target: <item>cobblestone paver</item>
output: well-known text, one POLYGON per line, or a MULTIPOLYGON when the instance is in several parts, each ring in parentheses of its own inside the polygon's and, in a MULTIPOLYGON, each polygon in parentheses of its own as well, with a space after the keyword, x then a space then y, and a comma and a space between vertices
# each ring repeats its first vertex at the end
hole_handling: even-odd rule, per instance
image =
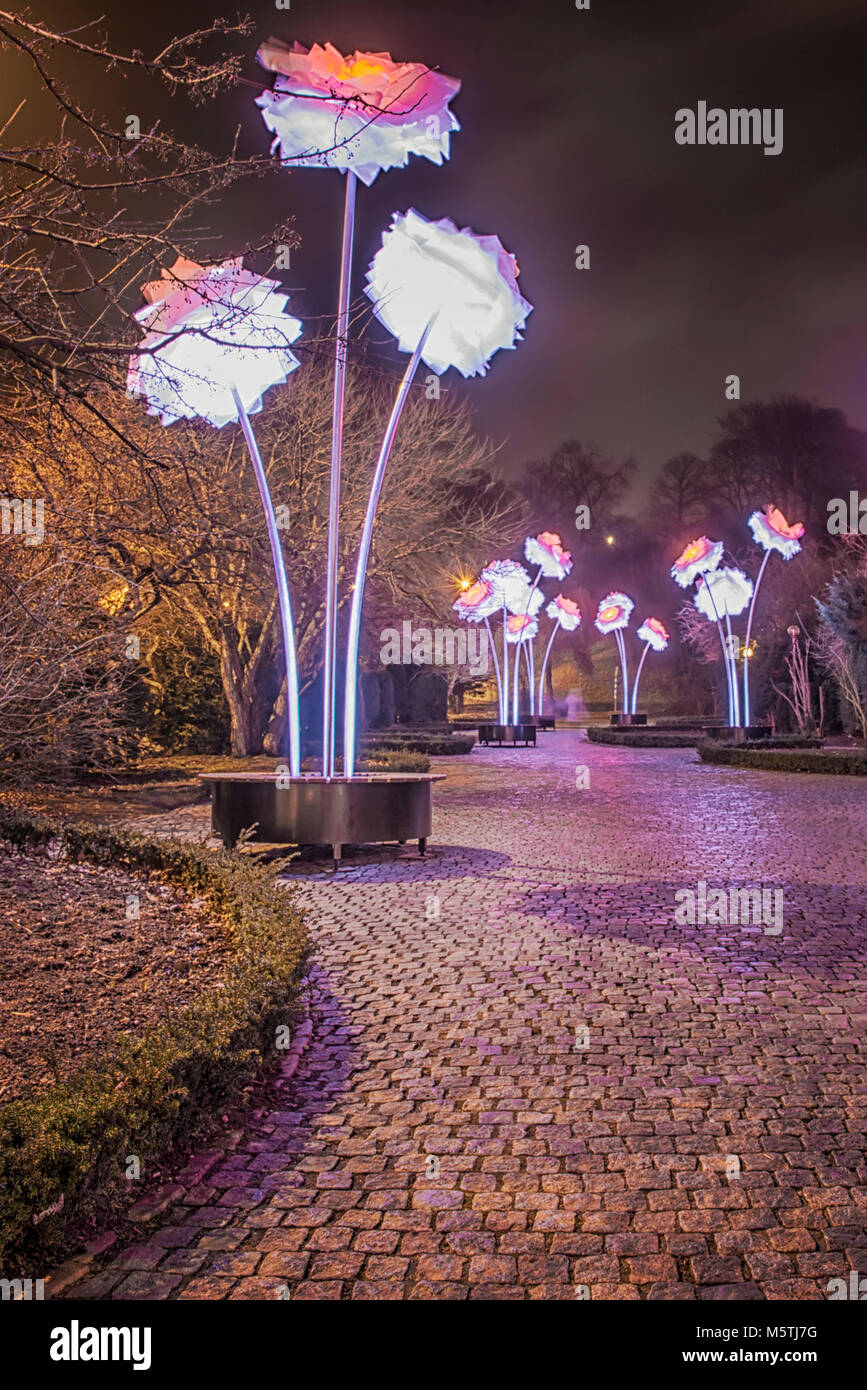
POLYGON ((802 1299, 826 1298, 828 1280, 867 1272, 863 962, 867 893, 867 787, 858 781, 704 767, 690 750, 624 750, 591 745, 575 731, 542 736, 537 749, 480 751, 443 762, 449 779, 438 787, 433 845, 426 861, 388 851, 350 862, 335 880, 304 864, 296 874, 315 931, 316 959, 311 978, 313 1038, 288 1089, 199 1169, 198 1184, 154 1223, 151 1235, 121 1252, 67 1296, 87 1298, 170 1299, 802 1299), (755 885, 783 889, 783 930, 775 935, 761 923, 677 925, 675 892, 704 880, 710 888, 755 885), (589 788, 576 790, 577 764, 589 768, 589 788))

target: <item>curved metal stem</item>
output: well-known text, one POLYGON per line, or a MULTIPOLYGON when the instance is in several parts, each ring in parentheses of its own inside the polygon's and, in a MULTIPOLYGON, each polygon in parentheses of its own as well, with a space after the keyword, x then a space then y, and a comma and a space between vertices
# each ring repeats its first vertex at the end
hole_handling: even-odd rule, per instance
POLYGON ((733 649, 733 636, 731 626, 730 616, 726 614, 727 643, 729 660, 732 676, 732 685, 734 709, 735 726, 739 727, 741 722, 740 717, 739 686, 738 682, 736 664, 733 649))
POLYGON ((358 554, 350 614, 344 692, 344 777, 351 778, 354 774, 356 739, 356 693, 361 616, 367 567, 371 547, 374 521, 388 461, 396 432, 412 381, 433 323, 433 318, 427 325, 404 373, 383 438, 371 486, 358 554))
POLYGON ((502 610, 503 630, 503 686, 504 696, 500 716, 500 720, 503 725, 508 724, 509 688, 509 664, 507 632, 507 610, 505 605, 502 610))
POLYGON ((651 644, 647 642, 641 657, 633 686, 631 706, 631 713, 634 715, 637 711, 637 698, 639 683, 644 663, 651 644))
POLYGON ((348 335, 349 302, 357 177, 349 168, 346 178, 336 339, 332 427, 327 564, 326 571, 326 602, 323 682, 322 767, 324 777, 333 777, 336 674, 337 588, 339 548, 339 520, 342 462, 342 444, 348 335))
POLYGON ((498 709, 501 722, 503 713, 503 692, 499 659, 490 625, 490 621, 486 617, 485 622, 490 647, 493 657, 495 669, 498 693, 498 709))
POLYGON ((628 714, 629 710, 628 667, 623 632, 618 628, 615 633, 620 654, 621 671, 622 681, 622 714, 628 714))
POLYGON ((267 478, 255 436, 246 410, 237 391, 233 389, 233 397, 251 460, 265 516, 274 567, 281 621, 287 688, 287 716, 289 735, 289 764, 291 777, 300 777, 300 727, 297 664, 290 597, 283 553, 267 478))
POLYGON ((724 637, 721 620, 714 600, 711 586, 708 583, 708 594, 715 617, 716 624, 723 654, 724 664, 728 693, 729 727, 734 727, 734 705, 732 675, 729 660, 729 654, 724 637))
POLYGON ((767 549, 757 577, 748 616, 744 652, 743 687, 744 719, 744 725, 748 727, 751 721, 751 708, 749 682, 749 656, 751 632, 756 601, 759 589, 771 552, 767 549))
POLYGON ((559 617, 555 623, 547 644, 540 673, 539 684, 538 711, 541 716, 544 712, 544 704, 543 695, 545 674, 549 657, 555 636, 561 625, 561 621, 559 617))
POLYGON ((525 655, 527 659, 527 671, 529 687, 530 711, 531 716, 535 716, 535 659, 534 644, 531 639, 527 644, 525 651, 525 655))

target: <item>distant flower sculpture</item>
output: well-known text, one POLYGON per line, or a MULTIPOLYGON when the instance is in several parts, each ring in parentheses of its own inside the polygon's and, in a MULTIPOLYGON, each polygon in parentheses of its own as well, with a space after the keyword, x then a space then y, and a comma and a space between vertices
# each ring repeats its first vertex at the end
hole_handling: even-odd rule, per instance
POLYGON ((685 588, 690 586, 698 576, 717 568, 722 560, 724 547, 722 542, 713 542, 703 535, 688 545, 674 563, 671 569, 671 575, 680 586, 685 588))
POLYGON ((634 605, 633 601, 625 594, 618 592, 611 592, 600 602, 595 621, 595 627, 604 635, 624 629, 628 626, 634 605))
POLYGON ((506 628, 507 641, 512 644, 518 644, 532 639, 538 634, 538 622, 536 618, 520 613, 507 615, 506 628))
MULTIPOLYGON (((394 63, 388 53, 360 53, 346 59, 331 44, 308 49, 271 39, 258 50, 261 66, 276 74, 274 90, 263 92, 256 102, 285 164, 338 170, 346 175, 336 330, 330 476, 323 677, 322 767, 326 778, 335 775, 335 721, 337 596, 342 449, 350 293, 357 179, 369 186, 381 170, 406 165, 411 154, 421 155, 440 165, 449 154, 450 133, 460 128, 448 105, 460 89, 460 83, 417 63, 394 63)), ((351 777, 354 770, 354 733, 349 759, 344 749, 345 772, 351 777)))
POLYGON ((754 539, 764 548, 765 554, 756 581, 748 617, 744 651, 743 688, 744 710, 744 723, 749 726, 751 718, 749 676, 750 644, 755 605, 764 572, 772 552, 777 551, 786 562, 801 551, 800 541, 806 530, 802 522, 790 526, 785 517, 777 507, 769 504, 763 511, 754 511, 748 520, 754 539))
POLYGON ((275 87, 255 99, 282 159, 298 167, 320 167, 352 171, 368 187, 381 171, 406 165, 411 155, 423 156, 440 166, 449 156, 450 133, 461 129, 449 106, 460 90, 460 82, 418 63, 393 62, 389 53, 357 53, 345 58, 329 43, 307 49, 297 43, 290 47, 273 38, 259 48, 259 64, 276 74, 275 87))
POLYGON ((619 652, 622 678, 622 712, 625 716, 629 713, 628 668, 623 630, 628 626, 634 603, 625 593, 615 591, 608 594, 599 604, 595 624, 597 630, 604 635, 614 633, 619 652))
POLYGON ((538 703, 540 716, 544 713, 544 679, 549 658, 555 636, 561 628, 565 631, 575 631, 581 623, 581 613, 577 603, 560 594, 546 606, 546 613, 554 622, 541 667, 538 688, 538 703))
MULTIPOLYGON (((368 271, 367 293, 373 303, 375 316, 394 335, 401 350, 412 353, 395 400, 375 469, 359 546, 349 623, 344 702, 344 768, 352 777, 355 755, 356 693, 362 604, 375 517, 390 452, 407 396, 419 362, 423 360, 439 375, 453 365, 466 377, 485 374, 491 356, 500 349, 513 348, 532 306, 517 292, 518 264, 495 236, 477 236, 469 229, 458 230, 447 218, 433 224, 412 209, 407 214, 396 214, 368 271)), ((504 612, 509 602, 504 587, 528 583, 525 570, 492 576, 504 594, 504 612)), ((481 577, 491 579, 491 566, 481 577)), ((503 689, 508 690, 506 670, 503 689)), ((504 667, 508 659, 504 644, 504 667)))
POLYGON ((644 650, 641 657, 633 686, 631 706, 631 713, 636 715, 639 683, 645 659, 649 650, 653 650, 658 653, 664 651, 667 647, 669 639, 669 634, 660 620, 650 616, 637 630, 637 637, 645 643, 644 650))
POLYGON ((128 393, 148 400, 148 412, 159 415, 164 426, 183 418, 202 418, 217 428, 240 421, 249 452, 265 516, 276 579, 286 668, 290 774, 300 776, 300 730, 297 667, 291 608, 285 563, 267 478, 248 414, 260 410, 263 393, 273 384, 284 381, 299 363, 288 347, 299 337, 301 323, 283 312, 288 299, 275 282, 244 269, 241 257, 206 267, 179 256, 172 268, 141 288, 148 304, 134 316, 146 331, 138 352, 129 360, 128 393))
POLYGON ((550 532, 542 532, 536 537, 526 537, 524 549, 527 562, 538 566, 542 575, 547 578, 555 578, 561 581, 568 575, 572 568, 572 558, 570 553, 564 550, 560 536, 550 532))
POLYGON ((696 592, 693 601, 695 606, 707 619, 716 623, 721 643, 729 693, 729 723, 738 728, 741 723, 740 705, 736 664, 736 642, 731 629, 731 618, 739 616, 747 606, 753 593, 753 584, 742 571, 730 568, 705 573, 698 578, 696 592), (723 619, 725 620, 726 634, 723 634, 723 619))
MULTIPOLYGON (((531 592, 535 593, 541 578, 555 578, 562 581, 572 569, 572 556, 563 548, 561 537, 556 533, 544 531, 537 536, 525 538, 524 553, 528 562, 537 566, 531 592)), ((532 644, 524 649, 528 668, 530 715, 535 715, 535 689, 534 650, 532 644)), ((514 694, 513 722, 518 720, 517 682, 514 694)))

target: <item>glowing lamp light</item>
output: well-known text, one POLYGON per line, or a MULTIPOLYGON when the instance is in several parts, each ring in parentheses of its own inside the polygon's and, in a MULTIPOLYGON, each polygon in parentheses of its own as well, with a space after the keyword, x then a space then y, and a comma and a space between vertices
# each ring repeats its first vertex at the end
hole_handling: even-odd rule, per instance
POLYGON ((805 528, 801 522, 790 526, 781 511, 773 505, 768 505, 764 510, 752 512, 748 522, 755 540, 767 551, 776 550, 785 560, 789 560, 801 550, 800 539, 804 536, 805 528))
POLYGON ((637 637, 646 643, 656 652, 661 652, 665 650, 668 644, 669 638, 668 632, 660 620, 652 617, 645 620, 643 624, 637 629, 637 637))
POLYGON ((368 187, 382 170, 406 166, 411 155, 423 156, 439 166, 449 157, 450 135, 461 127, 448 105, 459 94, 461 82, 419 63, 394 62, 389 54, 357 52, 345 58, 332 44, 290 47, 271 38, 258 51, 259 64, 276 75, 274 88, 264 92, 256 100, 265 124, 274 136, 272 149, 279 150, 282 160, 295 166, 350 170, 368 187))
POLYGON ((491 617, 504 606, 499 589, 493 580, 483 575, 473 583, 464 580, 466 586, 452 606, 454 611, 462 618, 471 622, 480 622, 491 617))
POLYGON ((575 631, 581 624, 581 614, 579 606, 573 601, 560 594, 547 605, 546 610, 547 616, 555 620, 567 631, 575 631))
POLYGON ((699 578, 694 603, 699 612, 711 621, 739 616, 746 608, 753 593, 753 582, 741 571, 732 567, 707 573, 699 578))
POLYGON ((543 532, 535 537, 527 537, 524 546, 525 557, 530 564, 537 565, 545 578, 554 578, 561 581, 568 575, 572 568, 572 555, 564 549, 559 534, 548 532, 543 532))
POLYGON ((159 415, 164 426, 183 418, 202 418, 217 428, 240 419, 235 392, 249 415, 260 411, 262 395, 270 386, 284 381, 300 364, 289 348, 301 333, 301 322, 283 312, 289 299, 276 282, 245 269, 240 257, 207 267, 179 256, 170 270, 161 270, 161 278, 141 287, 147 304, 133 316, 145 332, 140 348, 131 358, 127 381, 128 395, 148 400, 148 414, 159 415))
POLYGON ((705 535, 689 543, 671 567, 671 577, 683 588, 689 587, 699 575, 717 569, 723 557, 724 546, 722 541, 712 542, 705 535))
POLYGON ((478 236, 467 228, 460 230, 448 218, 431 223, 412 208, 405 214, 395 214, 368 271, 366 293, 373 303, 375 316, 396 338, 401 351, 413 352, 426 334, 420 357, 437 375, 454 366, 465 378, 485 374, 491 357, 499 349, 514 349, 532 307, 517 290, 518 264, 494 235, 478 236))
POLYGON ((633 601, 625 594, 618 592, 611 592, 599 603, 595 624, 596 628, 604 635, 622 630, 628 626, 634 605, 633 601))

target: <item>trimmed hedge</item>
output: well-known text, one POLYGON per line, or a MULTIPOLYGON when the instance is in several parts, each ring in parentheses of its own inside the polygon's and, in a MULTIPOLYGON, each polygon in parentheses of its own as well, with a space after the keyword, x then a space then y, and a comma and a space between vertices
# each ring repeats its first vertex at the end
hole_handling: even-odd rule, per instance
POLYGON ((619 729, 592 725, 587 728, 589 742, 618 746, 648 748, 694 747, 703 739, 703 735, 697 732, 693 734, 662 731, 644 728, 638 729, 619 729))
POLYGON ((0 809, 0 838, 20 851, 40 851, 57 844, 70 859, 117 865, 155 878, 200 896, 226 929, 231 952, 221 984, 137 1038, 119 1037, 113 1047, 49 1089, 0 1106, 0 1251, 7 1256, 38 1246, 50 1250, 79 1221, 129 1187, 124 1178, 125 1157, 156 1158, 182 1146, 213 1118, 214 1109, 238 1098, 275 1045, 277 1025, 293 1022, 298 1014, 298 989, 308 950, 306 926, 290 891, 275 889, 271 872, 239 855, 82 825, 58 823, 0 809), (62 1214, 49 1216, 35 1231, 36 1219, 62 1201, 62 1214))
POLYGON ((708 763, 761 770, 863 776, 867 775, 867 752, 855 749, 835 751, 813 751, 808 748, 786 750, 763 747, 758 741, 748 745, 733 745, 714 740, 706 740, 697 748, 701 759, 708 763))
POLYGON ((477 739, 471 735, 442 735, 418 733, 386 733, 382 734, 367 734, 363 737, 361 746, 363 757, 375 757, 381 749, 389 749, 413 752, 434 756, 450 756, 470 753, 477 739))

